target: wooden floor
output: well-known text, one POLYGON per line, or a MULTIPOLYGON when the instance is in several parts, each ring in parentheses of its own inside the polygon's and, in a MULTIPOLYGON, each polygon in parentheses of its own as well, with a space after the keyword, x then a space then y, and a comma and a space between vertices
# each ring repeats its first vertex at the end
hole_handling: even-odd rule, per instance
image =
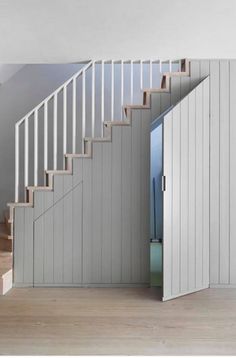
POLYGON ((160 293, 159 289, 137 288, 102 288, 98 289, 74 288, 37 288, 33 289, 14 289, 8 294, 0 298, 0 355, 52 354, 63 355, 126 354, 144 355, 173 354, 236 354, 236 289, 210 289, 164 303, 160 301, 160 293))

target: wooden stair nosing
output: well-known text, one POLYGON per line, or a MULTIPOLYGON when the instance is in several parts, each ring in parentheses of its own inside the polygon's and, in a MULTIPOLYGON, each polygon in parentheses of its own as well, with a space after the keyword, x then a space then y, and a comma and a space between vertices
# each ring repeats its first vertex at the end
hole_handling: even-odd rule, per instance
POLYGON ((12 235, 5 233, 0 232, 0 239, 8 240, 12 240, 13 239, 12 235))
POLYGON ((22 207, 31 207, 30 203, 24 202, 11 202, 7 203, 7 206, 11 208, 18 207, 18 206, 20 207, 24 206, 22 207))
POLYGON ((33 191, 42 191, 46 190, 50 191, 51 189, 50 187, 46 186, 27 186, 26 190, 33 191))
POLYGON ((45 173, 49 175, 56 175, 54 174, 61 175, 70 175, 73 173, 69 170, 46 170, 45 173))
POLYGON ((71 153, 67 153, 66 155, 65 153, 65 157, 70 158, 90 158, 90 155, 88 154, 79 154, 73 153, 75 154, 71 153))
POLYGON ((130 126, 130 121, 126 120, 122 120, 124 121, 104 121, 104 126, 107 126, 105 127, 110 126, 130 126))
POLYGON ((102 142, 100 143, 107 142, 111 142, 111 137, 85 137, 84 140, 86 142, 102 142))

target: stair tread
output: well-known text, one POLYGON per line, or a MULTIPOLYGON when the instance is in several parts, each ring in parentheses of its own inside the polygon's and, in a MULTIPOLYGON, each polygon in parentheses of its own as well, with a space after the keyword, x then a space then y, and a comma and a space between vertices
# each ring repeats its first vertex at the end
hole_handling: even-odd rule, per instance
POLYGON ((46 170, 46 173, 49 174, 71 174, 71 171, 69 170, 46 170))
POLYGON ((95 142, 108 142, 112 139, 109 137, 84 137, 84 141, 95 142))
POLYGON ((29 186, 28 185, 27 190, 49 190, 50 192, 51 188, 48 186, 29 186))
POLYGON ((8 205, 7 206, 11 208, 20 207, 32 207, 32 204, 31 203, 23 202, 10 202, 6 204, 8 205))
POLYGON ((9 253, 2 250, 0 250, 0 257, 11 256, 13 255, 9 253))

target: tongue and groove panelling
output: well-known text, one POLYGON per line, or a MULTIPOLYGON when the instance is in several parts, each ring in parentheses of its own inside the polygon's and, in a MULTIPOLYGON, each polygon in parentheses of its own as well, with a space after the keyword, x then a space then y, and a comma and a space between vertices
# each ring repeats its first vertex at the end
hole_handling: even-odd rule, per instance
MULTIPOLYGON (((148 242, 140 238, 137 228, 140 224, 137 220, 141 217, 141 230, 147 231, 149 216, 148 212, 149 208, 146 203, 147 212, 142 206, 140 214, 132 205, 139 203, 139 199, 135 197, 139 187, 143 197, 140 202, 149 201, 148 195, 143 188, 149 189, 149 182, 146 180, 149 174, 147 163, 149 141, 142 137, 145 159, 142 163, 140 177, 131 174, 129 169, 137 163, 132 173, 139 172, 140 165, 133 150, 140 150, 135 139, 131 139, 131 128, 125 127, 121 129, 115 129, 116 141, 122 144, 122 149, 114 153, 113 144, 109 143, 94 145, 103 147, 96 154, 96 162, 85 160, 81 165, 83 173, 83 215, 78 207, 73 207, 73 211, 77 211, 76 218, 83 216, 82 234, 80 240, 73 232, 73 254, 72 258, 75 278, 75 282, 87 283, 95 281, 110 284, 114 282, 126 283, 137 282, 138 277, 145 276, 138 282, 148 282, 149 258, 148 249, 148 242), (90 208, 94 187, 101 187, 95 197, 95 207, 100 211, 93 227, 91 220, 96 210, 90 208), (103 176, 101 185, 101 173, 96 175, 98 186, 90 175, 97 164, 102 165, 103 176), (100 242, 100 248, 93 251, 93 246, 96 242, 100 242), (118 190, 122 184, 122 191, 119 196, 113 190, 118 190), (100 208, 98 199, 104 197, 100 208), (114 207, 114 200, 120 203, 118 207, 114 207), (85 219, 89 224, 85 225, 85 219), (137 221, 137 227, 133 227, 137 221), (117 230, 113 232, 115 226, 117 230), (87 176, 85 181, 85 172, 87 176)), ((154 119, 171 104, 188 93, 201 79, 210 74, 210 192, 210 275, 211 285, 236 286, 236 221, 235 217, 236 209, 236 93, 236 60, 191 60, 191 76, 172 81, 172 95, 166 94, 152 94, 152 111, 134 111, 134 116, 146 117, 146 124, 150 117, 154 119)), ((15 284, 20 286, 33 284, 33 269, 34 247, 32 222, 34 216, 32 208, 16 208, 15 233, 14 276, 15 284)), ((51 252, 56 244, 55 239, 50 232, 54 224, 53 216, 44 223, 48 228, 45 235, 46 249, 44 259, 45 264, 51 272, 48 278, 50 282, 54 268, 51 262, 51 252)), ((81 218, 76 221, 76 232, 79 228, 81 218)), ((80 193, 76 193, 75 197, 79 200, 80 193)), ((71 242, 68 249, 68 256, 71 249, 71 242)), ((135 133, 139 130, 134 128, 135 133)))
POLYGON ((236 287, 236 266, 235 262, 236 246, 236 226, 235 222, 236 202, 236 126, 235 122, 236 116, 236 60, 196 60, 191 62, 191 81, 193 87, 199 77, 203 78, 210 73, 210 283, 212 287, 236 287))
MULTIPOLYGON (((179 84, 177 79, 172 80, 172 93, 170 97, 166 94, 162 94, 159 107, 161 111, 171 104, 175 104, 177 100, 185 95, 198 84, 200 80, 210 74, 210 280, 211 286, 236 287, 236 218, 235 214, 236 210, 236 124, 236 60, 192 60, 190 65, 191 73, 190 77, 182 77, 179 84)), ((159 95, 153 95, 152 102, 155 97, 159 95)), ((158 101, 154 107, 156 111, 158 101)))
POLYGON ((133 110, 132 127, 122 126, 113 128, 112 142, 94 143, 92 159, 73 159, 74 175, 56 175, 54 181, 54 192, 36 192, 34 209, 16 208, 15 236, 15 285, 53 286, 145 285, 149 284, 149 140, 150 110, 133 110), (33 228, 26 238, 25 231, 25 211, 34 212, 28 227, 33 228), (24 251, 29 243, 31 261, 25 259, 24 251), (25 276, 24 270, 31 273, 30 277, 25 276))

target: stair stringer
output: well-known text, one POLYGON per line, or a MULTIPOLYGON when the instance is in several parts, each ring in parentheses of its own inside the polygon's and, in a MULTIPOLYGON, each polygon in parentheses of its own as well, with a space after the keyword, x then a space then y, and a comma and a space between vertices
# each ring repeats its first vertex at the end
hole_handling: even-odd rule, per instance
MULTIPOLYGON (((185 59, 182 63, 182 73, 170 73, 164 74, 162 82, 162 87, 158 89, 148 89, 143 91, 143 105, 135 105, 127 106, 124 108, 126 115, 126 120, 122 122, 105 122, 105 134, 108 138, 89 138, 85 139, 85 155, 72 155, 70 154, 66 155, 66 171, 47 171, 47 187, 27 187, 28 196, 27 194, 28 201, 27 203, 9 204, 10 208, 10 222, 13 223, 13 217, 15 216, 14 234, 15 238, 15 244, 16 252, 18 246, 22 251, 22 246, 16 236, 32 237, 33 233, 33 226, 29 223, 34 221, 34 204, 37 208, 37 196, 41 197, 41 193, 52 192, 55 178, 61 175, 72 175, 73 167, 73 161, 80 158, 84 160, 92 158, 93 146, 96 146, 96 142, 106 144, 103 142, 109 142, 112 138, 112 131, 116 127, 132 126, 132 118, 136 112, 142 113, 148 117, 148 124, 152 118, 156 118, 152 115, 159 115, 151 111, 151 97, 157 95, 159 96, 161 106, 159 106, 159 111, 165 110, 169 102, 172 104, 177 100, 172 92, 171 79, 173 80, 189 76, 189 62, 185 59), (30 235, 26 235, 26 228, 30 235), (22 227, 18 227, 19 223, 21 223, 22 227), (23 224, 28 221, 27 225, 23 224), (25 230, 21 229, 25 226, 25 230)), ((29 240, 29 245, 24 245, 31 254, 27 257, 32 266, 33 255, 32 251, 33 243, 33 239, 29 240)), ((27 270, 26 276, 29 274, 30 279, 26 280, 26 285, 32 285, 32 273, 27 270)), ((23 264, 25 271, 25 261, 22 265, 22 257, 19 261, 22 267, 23 264)), ((16 266, 16 256, 20 257, 15 254, 15 268, 16 266)), ((20 280, 15 280, 16 284, 20 280)))

